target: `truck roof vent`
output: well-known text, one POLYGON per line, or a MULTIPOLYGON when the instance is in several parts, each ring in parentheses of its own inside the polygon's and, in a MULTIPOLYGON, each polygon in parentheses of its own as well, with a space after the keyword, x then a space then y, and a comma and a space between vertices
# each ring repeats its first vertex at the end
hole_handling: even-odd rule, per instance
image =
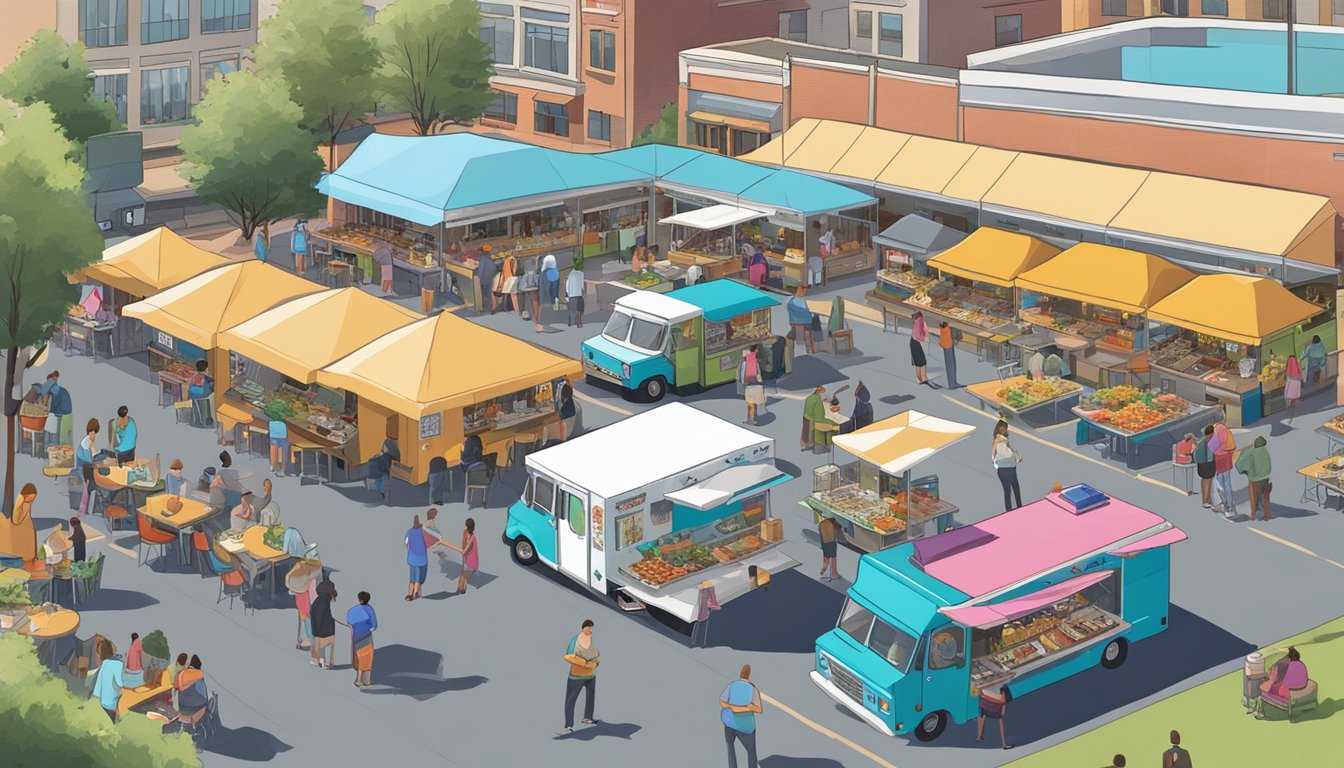
POLYGON ((1105 494, 1086 484, 1078 484, 1063 489, 1058 495, 1058 503, 1067 510, 1075 514, 1080 514, 1105 505, 1110 501, 1109 497, 1105 494))

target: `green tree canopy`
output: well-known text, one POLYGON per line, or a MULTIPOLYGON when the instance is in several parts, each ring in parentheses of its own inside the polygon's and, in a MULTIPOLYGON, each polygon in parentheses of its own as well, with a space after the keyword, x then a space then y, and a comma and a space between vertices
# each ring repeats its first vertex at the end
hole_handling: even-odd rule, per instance
POLYGON ((632 145, 655 144, 678 145, 677 103, 669 102, 661 109, 658 121, 647 126, 633 140, 632 145))
POLYGON ((40 30, 21 50, 19 54, 0 74, 0 95, 22 105, 45 102, 54 114, 56 122, 66 137, 82 147, 91 136, 118 130, 124 127, 117 118, 115 105, 111 101, 94 96, 92 79, 82 43, 69 43, 52 30, 40 30))
POLYGON ((8 438, 2 508, 7 516, 11 512, 14 499, 14 465, 18 403, 12 399, 12 390, 22 371, 15 369, 20 348, 44 344, 53 334, 70 306, 78 300, 79 290, 66 277, 99 259, 104 244, 83 189, 84 170, 70 159, 76 152, 74 144, 65 138, 45 102, 20 107, 0 99, 0 345, 7 349, 5 380, 5 413, 8 438))
POLYGON ((287 84, 275 78, 263 78, 251 72, 236 72, 210 86, 205 97, 195 108, 196 124, 183 128, 181 142, 184 158, 183 177, 194 185, 201 200, 225 206, 234 217, 249 241, 258 227, 291 216, 321 211, 325 199, 313 189, 323 170, 322 160, 316 153, 311 134, 302 126, 302 109, 289 98, 287 84))
POLYGON ((289 96, 303 111, 302 124, 321 139, 329 142, 329 163, 334 169, 335 141, 338 134, 356 124, 375 108, 376 96, 376 72, 379 64, 378 51, 370 35, 368 18, 360 0, 283 0, 274 16, 260 25, 256 57, 259 71, 283 79, 289 90, 289 96))
POLYGON ((440 120, 465 123, 478 119, 495 96, 488 83, 493 70, 488 46, 480 39, 480 15, 477 0, 396 0, 379 15, 375 33, 382 55, 383 88, 388 106, 393 110, 408 112, 419 135, 428 135, 440 120))

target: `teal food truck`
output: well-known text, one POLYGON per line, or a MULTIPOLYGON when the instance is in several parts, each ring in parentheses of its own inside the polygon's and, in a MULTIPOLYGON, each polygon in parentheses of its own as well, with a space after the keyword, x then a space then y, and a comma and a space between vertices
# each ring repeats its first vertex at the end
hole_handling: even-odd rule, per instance
POLYGON ((686 287, 665 294, 637 290, 618 299, 602 333, 582 343, 582 363, 588 382, 620 385, 624 395, 658 401, 668 389, 693 390, 734 381, 743 352, 753 344, 761 343, 763 351, 775 337, 771 328, 771 308, 779 303, 774 297, 733 280, 722 279, 686 287))
POLYGON ((1187 536, 1163 518, 1081 485, 973 525, 863 556, 836 628, 817 639, 813 683, 876 730, 892 736, 911 732, 923 742, 940 736, 949 721, 963 723, 977 716, 980 690, 1022 696, 1098 665, 1111 670, 1123 664, 1130 644, 1166 630, 1169 610, 1170 546, 1187 536))

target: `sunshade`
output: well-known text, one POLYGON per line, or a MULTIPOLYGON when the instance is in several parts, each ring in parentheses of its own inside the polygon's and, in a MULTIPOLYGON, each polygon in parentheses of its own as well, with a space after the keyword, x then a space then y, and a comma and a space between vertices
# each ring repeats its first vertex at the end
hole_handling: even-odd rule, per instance
POLYGON ((930 267, 968 279, 1003 287, 1012 287, 1014 279, 1020 274, 1043 264, 1060 253, 1061 249, 1030 236, 982 226, 961 241, 930 259, 928 263, 930 267))
POLYGON ((871 127, 865 127, 849 149, 831 168, 830 174, 869 181, 873 180, 897 155, 912 137, 910 135, 871 127))
POLYGON ((1172 528, 1119 548, 1107 553, 1114 556, 1130 555, 1145 551, 1175 544, 1187 540, 1189 536, 1179 528, 1172 528))
POLYGON ((1065 599, 1088 587, 1110 578, 1115 571, 1105 570, 1079 576, 1025 596, 989 605, 971 606, 956 606, 940 608, 939 612, 968 627, 984 629, 1002 624, 1027 615, 1065 599))
POLYGON ((894 248, 916 255, 924 255, 945 250, 967 238, 966 233, 947 227, 919 214, 907 214, 873 238, 875 244, 880 246, 894 248))
POLYGON ((701 230, 711 230, 730 226, 763 217, 766 213, 753 209, 723 204, 693 210, 659 220, 660 225, 678 225, 701 230))
POLYGON ((563 377, 576 378, 581 374, 581 363, 445 312, 398 328, 317 372, 316 379, 321 385, 347 390, 408 417, 417 418, 478 403, 563 377))
POLYGON ((895 157, 877 176, 875 180, 878 184, 935 193, 940 193, 975 152, 976 145, 921 136, 913 136, 895 157))
POLYGON ((1308 319, 1325 310, 1298 297, 1273 280, 1245 275, 1215 274, 1198 276, 1157 303, 1150 310, 1150 319, 1244 344, 1259 345, 1264 338, 1308 319))
POLYGON ((1021 274, 1015 282, 1018 288, 1099 305, 1124 312, 1141 313, 1194 278, 1194 273, 1162 258, 1141 252, 1094 243, 1082 243, 1068 249, 1041 265, 1021 274))
POLYGON ((780 136, 775 138, 751 152, 738 156, 742 160, 765 165, 780 166, 788 166, 788 157, 801 148, 808 137, 820 124, 832 122, 810 118, 800 118, 782 132, 780 136))
POLYGON ((353 287, 326 291, 297 298, 280 305, 220 334, 218 345, 301 382, 312 383, 318 370, 383 336, 422 317, 417 313, 353 287))
POLYGON ((137 297, 150 296, 211 269, 233 263, 228 259, 195 246, 171 230, 161 227, 104 249, 101 261, 87 267, 71 276, 71 282, 95 281, 137 297))
POLYGON ((865 126, 849 123, 833 121, 824 121, 818 125, 798 148, 790 152, 787 162, 788 167, 811 172, 830 173, 832 169, 849 151, 864 130, 865 126))
POLYGON ((286 301, 321 291, 323 286, 261 261, 246 261, 206 272, 150 297, 123 308, 123 315, 138 319, 148 325, 203 349, 215 349, 219 332, 242 323, 286 301))
POLYGON ((942 195, 959 200, 977 202, 981 200, 1017 157, 1019 153, 988 147, 980 146, 942 190, 942 195))
POLYGON ((884 472, 891 475, 900 475, 921 461, 964 439, 976 430, 974 426, 951 421, 913 411, 906 411, 848 434, 836 436, 833 440, 835 445, 849 453, 878 466, 884 472))
POLYGON ((702 309, 706 320, 713 322, 724 322, 759 309, 764 309, 778 305, 779 301, 769 294, 733 280, 720 279, 690 286, 670 292, 666 296, 702 309))
POLYGON ((596 156, 616 162, 631 168, 650 178, 663 176, 684 164, 702 155, 703 151, 685 147, 656 144, 647 144, 601 153, 596 156))
POLYGON ((1132 197, 1150 173, 1146 171, 1087 162, 1020 153, 981 200, 984 204, 1044 215, 1064 220, 1105 227, 1132 197))
POLYGON ((771 464, 751 464, 729 467, 708 479, 677 491, 665 494, 666 498, 678 504, 703 511, 716 508, 730 501, 733 497, 748 491, 755 492, 789 480, 791 477, 771 464))

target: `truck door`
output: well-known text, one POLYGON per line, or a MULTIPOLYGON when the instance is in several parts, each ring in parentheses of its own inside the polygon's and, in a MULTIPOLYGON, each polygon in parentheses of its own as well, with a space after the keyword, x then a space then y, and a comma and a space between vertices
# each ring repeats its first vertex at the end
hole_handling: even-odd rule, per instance
POLYGON ((675 379, 673 386, 685 386, 703 383, 701 374, 702 356, 700 349, 699 332, 700 318, 696 318, 673 324, 670 345, 675 379))
POLYGON ((966 630, 959 625, 950 623, 932 630, 922 645, 928 650, 923 662, 923 703, 925 712, 947 711, 955 722, 963 722, 970 717, 968 710, 970 704, 966 630))
POLYGON ((558 553, 558 565, 560 570, 583 583, 588 584, 589 560, 587 494, 572 487, 560 484, 556 496, 555 514, 557 519, 558 553))

